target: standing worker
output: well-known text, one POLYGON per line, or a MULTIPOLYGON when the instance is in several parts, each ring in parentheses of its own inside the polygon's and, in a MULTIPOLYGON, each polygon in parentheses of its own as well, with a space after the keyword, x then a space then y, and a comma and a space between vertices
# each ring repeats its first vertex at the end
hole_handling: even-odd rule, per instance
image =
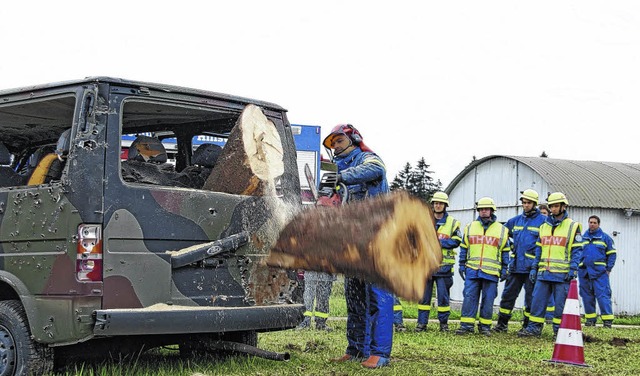
POLYGON ((495 214, 496 206, 492 198, 484 197, 478 200, 476 207, 479 214, 478 218, 465 227, 463 241, 460 247, 459 270, 460 275, 465 282, 463 302, 460 323, 460 327, 455 333, 459 335, 472 334, 474 330, 479 300, 482 294, 480 308, 478 330, 483 335, 490 336, 494 301, 497 295, 498 282, 506 279, 509 260, 509 241, 507 228, 498 222, 495 214))
POLYGON ((337 278, 332 274, 323 272, 311 271, 305 271, 304 276, 304 288, 303 299, 305 307, 304 320, 296 329, 305 329, 311 327, 311 318, 315 315, 315 324, 316 330, 329 331, 333 329, 327 325, 327 320, 329 316, 329 299, 331 294, 333 282, 337 278), (314 308, 314 300, 315 302, 315 311, 314 308))
MULTIPOLYGON (((365 368, 375 368, 388 366, 392 347, 394 295, 387 291, 373 284, 357 278, 345 277, 345 294, 347 306, 347 335, 348 345, 344 356, 333 360, 338 362, 359 361, 365 368)), ((342 182, 347 186, 351 200, 360 200, 389 192, 385 166, 382 160, 365 145, 359 131, 350 124, 341 124, 334 127, 329 135, 322 142, 337 165, 336 184, 342 182)))
MULTIPOLYGON (((548 324, 552 324, 553 320, 553 317, 555 309, 555 303, 553 297, 553 295, 550 295, 550 298, 547 307, 545 317, 545 323, 548 324)), ((548 205, 544 204, 540 204, 538 207, 540 211, 541 214, 545 216, 545 217, 550 215, 550 213, 548 205)))
POLYGON ((455 263, 455 249, 459 247, 462 240, 460 230, 460 222, 450 216, 446 210, 449 204, 448 195, 444 192, 435 192, 431 199, 434 215, 436 219, 436 229, 443 255, 442 263, 439 270, 427 281, 426 287, 423 299, 418 303, 418 317, 415 331, 418 332, 426 331, 430 312, 434 281, 437 289, 437 303, 438 317, 440 324, 440 331, 448 331, 448 321, 450 314, 450 290, 453 284, 453 266, 455 263))
POLYGON ((508 323, 511 317, 515 302, 523 287, 525 292, 523 329, 527 327, 534 284, 528 277, 535 257, 535 250, 541 224, 545 221, 546 217, 542 215, 537 207, 539 195, 534 189, 527 189, 521 193, 520 199, 523 210, 522 214, 516 216, 508 220, 505 225, 509 231, 509 235, 512 240, 511 252, 512 257, 509 266, 509 271, 501 299, 498 320, 492 331, 505 333, 508 329, 508 323))
POLYGON ((612 309, 610 280, 609 276, 615 264, 617 255, 614 242, 610 236, 602 231, 600 227, 600 217, 593 215, 589 217, 588 229, 583 235, 583 261, 579 266, 578 270, 580 295, 583 301, 586 321, 585 326, 595 326, 597 316, 596 311, 596 299, 600 310, 604 328, 611 328, 614 317, 612 309))
POLYGON ((551 213, 541 227, 536 249, 536 256, 530 274, 531 281, 535 281, 535 285, 532 298, 531 313, 528 326, 525 330, 518 332, 518 336, 525 337, 540 336, 545 320, 545 313, 550 294, 554 296, 555 304, 553 323, 554 336, 557 335, 571 280, 577 277, 578 266, 582 258, 583 244, 581 224, 571 219, 568 215, 567 208, 569 204, 565 195, 560 192, 551 193, 547 200, 551 213))

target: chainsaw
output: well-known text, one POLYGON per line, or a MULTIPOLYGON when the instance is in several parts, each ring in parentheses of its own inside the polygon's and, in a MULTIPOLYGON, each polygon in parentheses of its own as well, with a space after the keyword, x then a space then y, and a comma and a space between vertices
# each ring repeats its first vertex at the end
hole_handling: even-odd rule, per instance
POLYGON ((327 172, 322 175, 318 189, 316 187, 315 180, 311 172, 309 165, 305 163, 305 175, 311 191, 317 206, 332 206, 337 207, 343 205, 348 201, 349 195, 347 187, 343 182, 337 183, 337 174, 332 172, 327 172))

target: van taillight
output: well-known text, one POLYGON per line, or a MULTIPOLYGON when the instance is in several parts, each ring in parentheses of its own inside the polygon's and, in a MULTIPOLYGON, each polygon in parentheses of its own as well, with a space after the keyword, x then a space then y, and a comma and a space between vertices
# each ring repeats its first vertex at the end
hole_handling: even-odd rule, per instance
POLYGON ((78 228, 77 256, 76 265, 76 272, 77 280, 82 281, 102 281, 102 246, 101 225, 81 224, 78 228))

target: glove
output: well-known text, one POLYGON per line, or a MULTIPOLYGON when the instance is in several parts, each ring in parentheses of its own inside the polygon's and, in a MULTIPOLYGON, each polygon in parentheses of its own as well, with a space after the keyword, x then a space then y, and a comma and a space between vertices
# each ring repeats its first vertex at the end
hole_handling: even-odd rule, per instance
POLYGON ((502 271, 504 272, 501 272, 500 281, 501 282, 505 281, 507 278, 508 273, 506 271, 502 271))
POLYGON ((332 185, 336 185, 338 184, 342 181, 341 174, 337 173, 329 172, 325 173, 324 173, 322 178, 323 182, 330 183, 334 184, 332 185))
POLYGON ((459 270, 459 274, 463 280, 464 282, 466 279, 466 267, 462 266, 461 266, 459 270))
POLYGON ((576 275, 576 271, 570 270, 572 271, 568 272, 564 279, 565 281, 569 282, 573 279, 574 279, 576 275))
POLYGON ((537 276, 537 271, 532 269, 529 274, 529 278, 532 283, 535 283, 537 276))

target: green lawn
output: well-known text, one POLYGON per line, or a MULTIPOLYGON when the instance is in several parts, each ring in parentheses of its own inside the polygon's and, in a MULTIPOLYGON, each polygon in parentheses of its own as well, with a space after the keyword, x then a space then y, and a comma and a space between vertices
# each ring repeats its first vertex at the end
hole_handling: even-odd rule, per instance
POLYGON ((522 339, 515 335, 519 325, 513 325, 508 333, 486 337, 478 335, 458 336, 452 333, 440 333, 433 327, 423 333, 413 333, 414 323, 408 323, 409 331, 394 335, 391 366, 378 370, 365 370, 357 363, 339 364, 331 363, 329 359, 343 354, 346 344, 344 320, 333 320, 330 324, 335 330, 330 333, 307 330, 300 331, 292 330, 260 334, 259 347, 273 351, 290 353, 292 359, 286 363, 254 358, 240 357, 222 361, 206 358, 183 360, 177 356, 177 350, 164 350, 148 353, 133 361, 119 363, 109 363, 98 366, 80 366, 67 370, 67 375, 183 375, 187 376, 218 375, 362 375, 370 374, 387 375, 498 375, 636 375, 640 366, 640 329, 618 328, 606 330, 601 327, 585 328, 583 332, 589 340, 584 347, 585 361, 593 368, 583 368, 567 366, 555 366, 543 361, 551 359, 554 347, 550 327, 545 328, 541 339, 522 339))
MULTIPOLYGON (((478 335, 458 336, 452 333, 441 333, 436 330, 437 324, 430 324, 428 331, 423 333, 414 333, 415 321, 407 320, 408 331, 394 335, 391 366, 378 370, 365 370, 357 363, 339 364, 331 363, 328 359, 342 355, 346 346, 346 320, 334 317, 346 314, 342 285, 337 282, 331 300, 332 319, 329 324, 335 329, 329 333, 310 330, 292 330, 259 334, 259 347, 271 351, 290 353, 291 361, 279 362, 255 358, 239 357, 223 360, 204 358, 185 360, 180 358, 176 348, 153 350, 132 361, 106 363, 99 365, 74 365, 66 370, 66 375, 147 375, 151 376, 172 375, 198 376, 211 375, 396 375, 410 376, 428 374, 435 375, 608 375, 636 375, 640 367, 640 327, 618 327, 608 330, 600 326, 582 328, 586 340, 583 351, 589 368, 554 365, 543 361, 551 359, 555 345, 553 341, 551 328, 546 325, 541 338, 529 339, 518 338, 516 332, 520 327, 519 322, 513 322, 508 333, 486 337, 478 335)), ((405 318, 416 318, 417 312, 415 304, 404 303, 405 318)), ((616 319, 616 324, 638 324, 638 317, 616 319)), ((459 319, 459 312, 452 312, 452 319, 459 319)), ((458 327, 458 323, 451 323, 452 331, 458 327)))

